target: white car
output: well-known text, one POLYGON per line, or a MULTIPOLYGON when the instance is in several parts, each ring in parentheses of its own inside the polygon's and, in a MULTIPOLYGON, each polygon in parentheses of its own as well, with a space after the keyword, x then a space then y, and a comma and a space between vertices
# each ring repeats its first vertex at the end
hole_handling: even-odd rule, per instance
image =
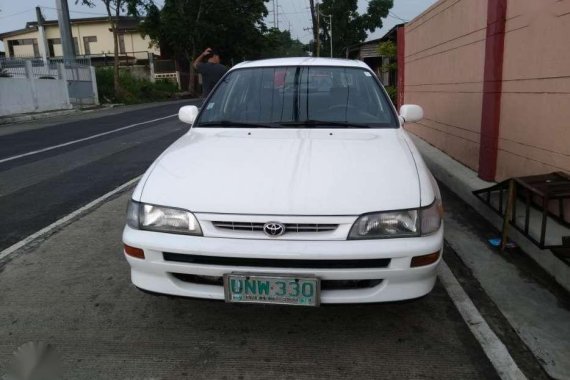
POLYGON ((242 63, 231 69, 220 81, 199 110, 194 106, 181 107, 179 119, 191 125, 190 130, 163 153, 146 172, 133 193, 123 234, 124 252, 130 266, 132 282, 140 289, 164 294, 222 300, 229 302, 270 303, 314 306, 323 303, 365 303, 412 299, 424 296, 433 288, 443 245, 442 205, 437 185, 402 125, 406 122, 420 121, 424 113, 418 105, 404 105, 398 114, 374 73, 361 61, 315 58, 285 58, 242 63))

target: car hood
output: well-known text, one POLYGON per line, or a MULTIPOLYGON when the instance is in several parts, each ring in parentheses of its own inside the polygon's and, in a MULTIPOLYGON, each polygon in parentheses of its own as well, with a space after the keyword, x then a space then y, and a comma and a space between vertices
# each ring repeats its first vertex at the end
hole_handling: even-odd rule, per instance
POLYGON ((415 161, 400 129, 351 130, 265 129, 237 129, 195 128, 172 145, 156 161, 142 186, 140 202, 183 208, 195 212, 279 215, 356 215, 374 211, 413 208, 420 206, 420 188, 415 161))

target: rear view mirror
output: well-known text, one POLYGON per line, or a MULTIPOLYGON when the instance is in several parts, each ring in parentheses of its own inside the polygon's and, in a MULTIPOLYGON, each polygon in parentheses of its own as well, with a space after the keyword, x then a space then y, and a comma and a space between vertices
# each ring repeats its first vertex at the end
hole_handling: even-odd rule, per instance
POLYGON ((407 105, 403 105, 400 109, 400 115, 404 120, 405 123, 413 123, 422 120, 424 112, 423 111, 422 107, 418 106, 419 105, 405 104, 407 105))
POLYGON ((185 123, 190 124, 192 125, 195 120, 197 116, 199 111, 197 107, 193 105, 189 105, 191 106, 185 106, 181 107, 178 113, 179 120, 185 123))

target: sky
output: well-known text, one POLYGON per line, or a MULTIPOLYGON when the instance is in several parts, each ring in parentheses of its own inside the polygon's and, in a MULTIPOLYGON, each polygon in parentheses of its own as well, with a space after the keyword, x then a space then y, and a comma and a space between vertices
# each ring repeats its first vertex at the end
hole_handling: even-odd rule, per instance
MULTIPOLYGON (((24 28, 27 21, 35 21, 35 6, 41 6, 45 19, 57 19, 56 0, 0 0, 0 33, 24 28)), ((279 19, 278 25, 281 30, 290 30, 293 38, 297 38, 304 43, 308 43, 312 35, 310 29, 311 22, 309 8, 309 0, 276 0, 279 19)), ((368 40, 378 38, 382 36, 395 25, 412 19, 438 0, 394 0, 394 6, 391 10, 389 16, 383 20, 383 27, 368 35, 368 40)), ((74 0, 68 0, 71 18, 75 18, 105 16, 106 14, 101 0, 94 0, 97 6, 92 8, 82 5, 76 5, 74 0)), ((267 6, 270 12, 266 22, 268 26, 273 26, 273 0, 269 0, 267 6)), ((359 12, 365 12, 369 1, 363 0, 358 0, 359 12)), ((156 5, 162 6, 163 0, 155 0, 156 5)), ((0 52, 5 50, 0 42, 0 52)))

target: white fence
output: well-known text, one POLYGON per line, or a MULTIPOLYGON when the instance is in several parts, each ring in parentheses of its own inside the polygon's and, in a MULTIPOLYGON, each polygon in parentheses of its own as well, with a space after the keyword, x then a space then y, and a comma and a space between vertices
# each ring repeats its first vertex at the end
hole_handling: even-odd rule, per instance
POLYGON ((99 105, 95 75, 93 67, 74 62, 75 63, 50 62, 46 64, 40 60, 5 59, 0 61, 0 116, 4 116, 22 113, 39 112, 55 110, 69 109, 76 105, 99 105))

